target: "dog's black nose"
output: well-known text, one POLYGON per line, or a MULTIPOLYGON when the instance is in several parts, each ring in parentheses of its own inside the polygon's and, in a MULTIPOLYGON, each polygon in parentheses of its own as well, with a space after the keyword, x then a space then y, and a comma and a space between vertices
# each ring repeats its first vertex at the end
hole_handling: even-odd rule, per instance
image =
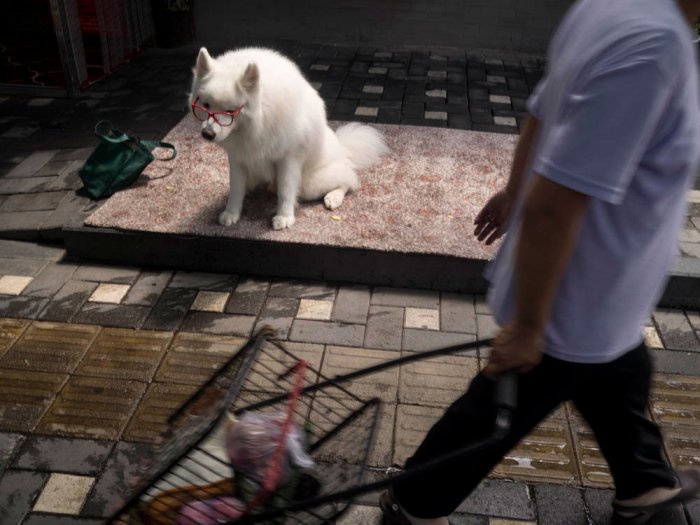
POLYGON ((208 129, 203 129, 202 131, 202 135, 204 139, 211 141, 215 139, 216 135, 214 132, 208 129))

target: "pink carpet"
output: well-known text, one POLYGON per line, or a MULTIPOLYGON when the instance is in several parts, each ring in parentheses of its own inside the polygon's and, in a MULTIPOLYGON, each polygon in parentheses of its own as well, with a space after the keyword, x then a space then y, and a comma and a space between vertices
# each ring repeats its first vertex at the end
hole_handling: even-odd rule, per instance
POLYGON ((174 144, 179 152, 176 160, 169 163, 152 163, 135 185, 113 196, 97 211, 86 220, 86 225, 126 230, 217 237, 224 237, 362 248, 386 251, 439 254, 478 259, 490 259, 496 247, 483 247, 472 236, 474 218, 490 195, 506 183, 516 136, 436 128, 377 125, 393 151, 383 162, 361 173, 362 187, 358 192, 348 195, 340 209, 327 211, 321 202, 301 203, 297 211, 296 224, 289 230, 272 231, 271 220, 276 208, 276 195, 264 191, 246 196, 241 221, 228 229, 217 224, 217 216, 224 206, 228 190, 228 164, 222 149, 201 139, 196 121, 188 115, 164 139, 174 144))

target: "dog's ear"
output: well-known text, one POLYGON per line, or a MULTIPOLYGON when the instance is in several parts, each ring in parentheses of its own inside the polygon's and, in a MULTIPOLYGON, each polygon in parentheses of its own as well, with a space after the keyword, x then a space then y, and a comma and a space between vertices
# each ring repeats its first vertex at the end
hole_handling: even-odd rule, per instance
POLYGON ((195 70, 195 75, 200 78, 206 75, 211 69, 213 59, 212 58, 205 47, 202 47, 199 52, 196 63, 195 70))
POLYGON ((259 70, 257 64, 253 63, 249 63, 246 69, 241 78, 240 82, 242 87, 248 92, 252 92, 256 91, 259 85, 259 70))

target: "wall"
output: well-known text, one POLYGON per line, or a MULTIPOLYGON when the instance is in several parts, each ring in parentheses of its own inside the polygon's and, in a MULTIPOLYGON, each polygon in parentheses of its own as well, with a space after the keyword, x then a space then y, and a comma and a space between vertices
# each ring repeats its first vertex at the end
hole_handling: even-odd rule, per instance
POLYGON ((286 0, 198 0, 193 3, 197 41, 212 46, 227 46, 248 39, 286 39, 312 43, 363 45, 382 47, 410 46, 480 48, 544 53, 552 30, 573 0, 286 0))

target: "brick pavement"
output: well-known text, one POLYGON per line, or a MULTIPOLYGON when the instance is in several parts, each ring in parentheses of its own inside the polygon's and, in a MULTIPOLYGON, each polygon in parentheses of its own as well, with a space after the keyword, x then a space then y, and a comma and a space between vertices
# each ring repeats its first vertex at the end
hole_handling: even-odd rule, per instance
MULTIPOLYGON (((266 281, 243 276, 84 265, 65 262, 60 248, 6 240, 0 243, 5 258, 0 267, 0 467, 0 510, 1 523, 93 523, 113 509, 129 487, 128 475, 138 471, 169 415, 263 323, 277 325, 279 337, 330 376, 417 351, 490 337, 495 325, 482 297, 429 291, 310 282, 266 281), (13 498, 9 507, 2 498, 13 498)), ((587 426, 569 405, 554 413, 504 459, 484 485, 459 510, 455 523, 583 523, 583 515, 605 524, 611 487, 608 469, 587 426)), ((377 446, 369 462, 377 470, 400 466, 435 420, 485 362, 486 348, 462 354, 422 361, 353 382, 348 388, 363 396, 377 396, 384 401, 377 446)), ((646 329, 660 373, 656 374, 650 412, 666 433, 668 456, 677 467, 698 464, 700 442, 700 325, 697 312, 658 310, 646 329)), ((342 523, 371 523, 378 511, 369 496, 342 523)), ((667 515, 662 523, 698 523, 698 506, 667 515)))
MULTIPOLYGON (((129 490, 131 479, 149 455, 167 417, 260 326, 270 323, 287 345, 315 361, 324 373, 335 374, 401 355, 491 336, 496 325, 481 297, 430 291, 264 280, 253 277, 76 264, 66 260, 60 247, 0 239, 0 524, 99 524, 129 490)), ((60 239, 62 225, 77 214, 88 213, 96 205, 78 193, 77 171, 96 142, 91 130, 98 118, 107 118, 143 138, 161 138, 181 117, 194 53, 149 52, 75 100, 4 98, 0 102, 0 238, 60 239)), ((542 72, 541 59, 305 45, 283 42, 278 45, 294 58, 324 99, 332 119, 447 127, 515 134, 524 115, 526 98, 542 72)), ((518 446, 453 516, 454 523, 480 525, 606 523, 610 514, 610 477, 589 429, 568 405, 552 415, 518 446)), ((351 385, 359 393, 378 396, 385 402, 379 441, 370 461, 379 470, 401 464, 444 408, 483 363, 487 348, 466 354, 417 363, 351 385)), ((700 313, 659 310, 650 321, 646 334, 658 368, 650 412, 666 431, 668 455, 675 465, 697 465, 700 457, 700 313)), ((700 257, 700 185, 689 194, 689 218, 679 249, 687 256, 700 257)), ((347 525, 374 523, 377 518, 376 497, 369 495, 341 522, 347 525)), ((696 504, 665 514, 654 523, 700 524, 700 505, 696 504)))
MULTIPOLYGON (((161 139, 182 117, 186 110, 185 100, 195 55, 193 50, 174 52, 149 51, 105 80, 85 90, 79 99, 39 99, 8 97, 0 99, 0 150, 6 152, 0 160, 0 236, 4 238, 56 240, 62 237, 61 228, 72 219, 89 214, 97 205, 81 192, 75 193, 81 186, 77 173, 96 143, 92 128, 100 118, 110 120, 125 130, 146 139, 161 139)), ((295 61, 323 97, 330 119, 425 126, 434 126, 502 133, 517 133, 526 113, 526 100, 543 73, 544 63, 540 57, 473 54, 450 49, 437 52, 422 50, 401 51, 375 48, 310 45, 282 41, 261 43, 280 49, 295 61)), ((700 185, 699 181, 689 196, 690 206, 686 228, 679 247, 686 257, 700 258, 700 185)))

